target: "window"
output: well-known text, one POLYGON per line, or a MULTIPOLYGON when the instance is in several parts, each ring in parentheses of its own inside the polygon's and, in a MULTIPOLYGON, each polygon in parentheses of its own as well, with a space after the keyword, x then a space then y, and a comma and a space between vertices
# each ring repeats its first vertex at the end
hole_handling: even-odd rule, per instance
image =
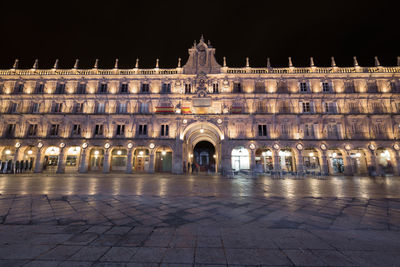
POLYGON ((313 129, 313 125, 311 124, 305 124, 304 127, 304 136, 307 137, 313 137, 314 135, 313 129))
POLYGON ((103 131, 104 129, 102 124, 96 124, 95 126, 95 130, 94 135, 97 136, 102 136, 104 132, 103 131))
POLYGON ((255 83, 255 93, 265 93, 265 83, 261 81, 259 81, 255 83))
POLYGON ((128 92, 128 84, 126 83, 121 83, 120 86, 120 93, 123 94, 127 94, 128 92))
POLYGON ((169 125, 161 125, 161 131, 160 135, 163 136, 169 136, 169 125))
POLYGON ((117 106, 117 112, 118 114, 122 114, 127 113, 127 105, 124 101, 124 103, 119 102, 117 106))
POLYGON ((219 93, 219 84, 217 83, 213 83, 212 87, 213 85, 213 93, 219 93))
POLYGON ((241 93, 242 91, 242 87, 240 82, 235 82, 233 85, 233 92, 236 93, 241 93))
POLYGON ((39 81, 36 85, 35 89, 35 93, 38 94, 40 94, 44 92, 44 85, 43 83, 39 83, 39 81))
POLYGON ((24 84, 22 83, 16 83, 14 89, 14 93, 17 94, 22 94, 23 92, 24 84))
POLYGON ((345 81, 345 92, 348 93, 353 93, 355 92, 355 88, 354 81, 345 81))
POLYGON ((329 83, 327 82, 323 82, 322 85, 323 92, 330 92, 331 91, 331 87, 329 83))
POLYGON ((103 94, 107 93, 107 83, 101 82, 103 83, 100 83, 98 92, 103 94))
POLYGON ((353 102, 349 103, 349 112, 352 113, 360 113, 360 109, 358 103, 356 102, 353 102))
POLYGON ((138 135, 143 135, 143 136, 147 135, 147 125, 139 125, 138 128, 138 135))
POLYGON ((62 111, 62 103, 53 103, 52 108, 52 112, 57 113, 63 112, 62 111))
POLYGON ((18 104, 14 102, 12 102, 9 107, 9 113, 17 113, 18 108, 18 104))
POLYGON ((117 125, 116 132, 116 136, 124 136, 125 132, 125 125, 117 125))
POLYGON ((75 103, 74 108, 74 113, 83 113, 84 107, 84 103, 75 103))
POLYGON ((337 113, 337 104, 334 102, 325 102, 324 105, 324 112, 327 113, 337 113))
POLYGON ((150 92, 149 85, 148 83, 142 83, 140 89, 140 93, 148 93, 150 92))
POLYGON ((77 94, 85 94, 86 92, 86 83, 79 83, 77 89, 77 94))
POLYGON ((95 108, 95 113, 105 113, 105 103, 98 103, 97 101, 95 108))
POLYGON ((300 86, 299 84, 300 88, 300 92, 307 92, 309 91, 308 88, 309 90, 308 85, 306 82, 300 82, 300 86))
POLYGON ((37 132, 37 124, 29 124, 27 135, 31 137, 36 136, 37 132))
POLYGON ((162 85, 162 89, 161 93, 171 93, 171 84, 169 83, 163 83, 162 85))
POLYGON ((40 111, 40 103, 33 102, 31 105, 31 110, 30 108, 31 113, 39 113, 40 111))
POLYGON ((49 131, 50 136, 58 136, 59 126, 58 124, 52 124, 50 127, 50 133, 49 131))
POLYGON ((7 124, 7 126, 5 132, 5 137, 14 137, 15 133, 15 128, 16 124, 7 124))
POLYGON ((395 81, 391 81, 390 84, 391 92, 397 92, 395 93, 399 92, 399 88, 396 83, 395 81))
POLYGON ((336 124, 329 124, 328 127, 328 138, 337 138, 338 136, 338 128, 336 124))
POLYGON ((79 124, 74 124, 72 130, 72 136, 80 136, 81 134, 81 125, 79 124))
POLYGON ((267 136, 267 125, 263 124, 265 125, 258 125, 258 135, 261 136, 267 136))
POLYGON ((303 101, 302 106, 303 113, 309 113, 311 110, 310 106, 310 102, 304 102, 303 101))
POLYGON ((192 85, 190 83, 186 83, 185 86, 185 94, 190 94, 191 92, 192 85))
POLYGON ((139 113, 145 114, 148 113, 148 103, 141 102, 140 104, 139 102, 139 113))
POLYGON ((55 93, 58 94, 64 94, 65 92, 65 84, 63 83, 58 83, 56 87, 56 89, 55 93))

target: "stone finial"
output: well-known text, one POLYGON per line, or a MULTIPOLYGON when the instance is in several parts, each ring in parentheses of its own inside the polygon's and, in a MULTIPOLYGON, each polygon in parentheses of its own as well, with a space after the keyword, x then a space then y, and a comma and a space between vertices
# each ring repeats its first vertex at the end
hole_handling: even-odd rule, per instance
POLYGON ((331 67, 336 67, 336 63, 334 58, 332 55, 331 60, 331 67))
POLYGON ((76 59, 74 64, 73 69, 78 69, 79 63, 79 59, 76 59))
POLYGON ((310 67, 315 67, 314 61, 313 57, 310 57, 310 67))
POLYGON ((204 37, 202 33, 201 35, 200 42, 204 42, 204 37))
POLYGON ((226 67, 227 66, 226 61, 226 57, 223 57, 223 67, 226 67))
POLYGON ((17 69, 18 67, 19 60, 17 59, 16 58, 12 67, 12 69, 17 69))
POLYGON ((159 68, 159 59, 157 57, 156 62, 156 68, 159 68))
POLYGON ((211 47, 211 42, 212 41, 208 40, 208 46, 211 47))
POLYGON ((58 69, 59 64, 59 60, 57 58, 53 66, 53 69, 58 69))
POLYGON ((288 58, 289 63, 289 67, 293 67, 293 65, 291 57, 288 58))
POLYGON ((267 61, 267 68, 271 68, 270 58, 268 56, 267 61))
POLYGON ((114 69, 118 69, 118 61, 119 61, 117 57, 115 60, 114 69))
POLYGON ((93 68, 96 69, 98 68, 98 65, 99 59, 97 59, 96 58, 95 63, 93 68))
POLYGON ((377 67, 381 66, 380 65, 380 64, 379 60, 377 56, 374 57, 375 65, 377 67))
POLYGON ((181 58, 178 58, 178 68, 181 68, 181 58))
POLYGON ((35 61, 33 65, 32 69, 37 69, 38 67, 38 59, 35 59, 35 61))
POLYGON ((398 56, 397 59, 397 66, 400 66, 400 56, 398 56))
POLYGON ((136 59, 135 68, 138 69, 139 67, 139 58, 136 59))
POLYGON ((246 58, 246 67, 250 67, 249 62, 249 58, 247 56, 246 58))
POLYGON ((356 56, 355 57, 354 55, 353 60, 354 67, 358 67, 359 66, 356 56))

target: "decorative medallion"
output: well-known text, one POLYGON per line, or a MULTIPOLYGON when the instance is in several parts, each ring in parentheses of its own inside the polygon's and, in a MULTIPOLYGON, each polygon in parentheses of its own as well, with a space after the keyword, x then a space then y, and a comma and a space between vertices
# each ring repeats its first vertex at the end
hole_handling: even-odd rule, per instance
POLYGON ((65 146, 65 142, 64 144, 63 142, 59 144, 60 149, 61 148, 64 148, 65 146))
POLYGON ((83 149, 86 149, 88 147, 88 143, 83 143, 82 146, 83 149))
POLYGON ((328 148, 327 147, 325 144, 321 144, 320 148, 324 151, 328 148))
POLYGON ((376 148, 374 144, 371 144, 368 146, 371 151, 374 151, 376 148))
POLYGON ((155 145, 154 143, 150 143, 149 145, 150 149, 154 149, 155 145))
POLYGON ((107 143, 103 146, 107 149, 110 148, 110 143, 107 143))
POLYGON ((351 150, 351 146, 348 144, 346 144, 344 148, 348 151, 351 150))
POLYGON ((393 145, 393 148, 398 151, 399 149, 400 151, 400 145, 396 143, 393 145))
POLYGON ((21 145, 20 141, 19 143, 18 141, 15 145, 16 148, 19 148, 21 145))
POLYGON ((133 142, 132 144, 131 142, 127 144, 128 149, 131 149, 133 146, 133 142))
POLYGON ((39 142, 37 145, 38 149, 39 148, 43 147, 43 143, 39 142))
POLYGON ((254 150, 255 148, 255 144, 253 143, 251 143, 249 147, 250 147, 250 149, 254 150))
POLYGON ((277 144, 274 144, 273 148, 277 150, 281 149, 279 148, 281 147, 277 144))
POLYGON ((298 143, 296 147, 298 150, 302 150, 303 149, 303 145, 300 143, 298 143))

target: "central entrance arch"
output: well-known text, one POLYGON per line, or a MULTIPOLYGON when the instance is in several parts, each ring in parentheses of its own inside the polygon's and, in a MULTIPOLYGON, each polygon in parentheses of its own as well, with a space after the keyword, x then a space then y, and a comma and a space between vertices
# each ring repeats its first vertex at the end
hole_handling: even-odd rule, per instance
POLYGON ((218 172, 219 165, 221 154, 221 141, 224 140, 224 134, 217 125, 209 122, 194 122, 194 123, 187 125, 181 133, 180 138, 183 142, 183 163, 186 170, 191 169, 191 164, 196 163, 200 166, 200 171, 218 172))
POLYGON ((194 146, 193 153, 193 160, 200 166, 200 170, 198 171, 205 172, 215 172, 216 164, 216 159, 215 148, 213 144, 211 142, 207 141, 200 141, 194 146))

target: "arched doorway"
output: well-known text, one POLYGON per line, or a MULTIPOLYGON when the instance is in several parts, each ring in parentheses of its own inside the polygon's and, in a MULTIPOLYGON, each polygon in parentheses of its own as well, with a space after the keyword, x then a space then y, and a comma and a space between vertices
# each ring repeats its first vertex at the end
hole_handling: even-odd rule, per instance
POLYGON ((262 172, 266 173, 269 172, 273 170, 273 165, 272 152, 270 149, 266 148, 260 148, 256 150, 255 154, 256 168, 257 172, 262 172))
POLYGON ((248 149, 242 146, 240 146, 233 149, 231 155, 232 164, 232 168, 236 171, 244 170, 248 170, 250 167, 250 158, 248 149))
POLYGON ((9 173, 13 172, 13 162, 15 154, 15 148, 13 147, 7 147, 3 149, 2 154, 0 159, 1 165, 1 172, 4 173, 9 173))
POLYGON ((150 157, 149 156, 150 154, 148 149, 146 148, 136 148, 134 153, 133 160, 133 170, 136 172, 147 172, 149 168, 150 157))
POLYGON ((307 148, 309 149, 305 149, 303 153, 303 163, 304 169, 306 172, 307 173, 313 173, 317 172, 317 173, 321 172, 321 168, 319 158, 319 153, 316 149, 312 148, 307 148))
POLYGON ((124 171, 126 170, 127 158, 127 150, 123 148, 115 148, 112 150, 111 161, 111 170, 114 171, 124 171))
POLYGON ((389 150, 385 148, 378 148, 376 152, 377 153, 377 157, 379 168, 381 173, 379 173, 380 175, 393 174, 393 169, 392 158, 391 154, 389 150))
POLYGON ((211 142, 207 141, 199 141, 195 146, 193 150, 193 162, 198 164, 201 172, 215 172, 216 166, 216 159, 215 148, 213 144, 211 142))
POLYGON ((329 151, 328 149, 329 160, 330 174, 343 174, 344 172, 344 163, 343 156, 340 150, 336 149, 330 149, 329 151))
POLYGON ((279 160, 280 168, 282 171, 289 172, 293 172, 295 171, 295 167, 294 158, 293 152, 291 148, 284 148, 280 150, 278 154, 279 156, 279 160))
POLYGON ((156 152, 155 167, 155 171, 158 172, 171 172, 172 170, 172 152, 171 148, 167 147, 159 147, 156 152))
POLYGON ((56 172, 58 164, 58 160, 60 151, 60 148, 55 146, 50 146, 45 150, 45 154, 43 167, 43 171, 52 172, 56 172))
POLYGON ((104 159, 104 150, 101 148, 93 148, 90 153, 90 161, 89 170, 92 171, 100 171, 103 169, 104 159))
POLYGON ((362 149, 355 149, 350 151, 350 155, 352 168, 354 176, 355 175, 359 175, 368 174, 368 168, 367 164, 366 155, 365 151, 362 149))

